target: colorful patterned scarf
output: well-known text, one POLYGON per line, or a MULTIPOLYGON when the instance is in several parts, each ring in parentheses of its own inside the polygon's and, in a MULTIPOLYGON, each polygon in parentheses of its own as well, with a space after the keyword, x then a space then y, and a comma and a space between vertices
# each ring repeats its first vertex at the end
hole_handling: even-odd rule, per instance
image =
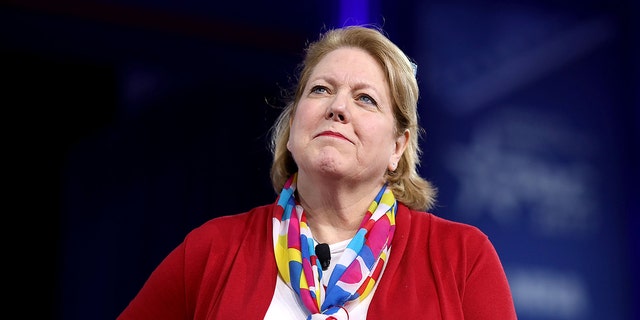
POLYGON ((308 226, 303 208, 296 202, 295 195, 297 172, 289 178, 279 196, 273 218, 275 228, 280 227, 278 238, 275 248, 276 260, 280 276, 298 295, 311 314, 307 319, 348 319, 348 314, 344 306, 348 302, 358 302, 363 300, 372 290, 381 273, 387 258, 395 228, 395 217, 397 205, 393 192, 384 185, 370 206, 365 215, 359 230, 350 242, 334 268, 326 288, 322 284, 322 269, 315 253, 314 239, 308 226))

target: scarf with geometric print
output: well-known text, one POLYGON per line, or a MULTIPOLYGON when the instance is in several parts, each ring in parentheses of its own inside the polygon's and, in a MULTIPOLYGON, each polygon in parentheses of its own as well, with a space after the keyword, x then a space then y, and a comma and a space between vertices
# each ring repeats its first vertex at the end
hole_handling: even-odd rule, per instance
POLYGON ((348 314, 344 306, 348 303, 356 303, 363 300, 372 290, 379 278, 387 259, 395 228, 395 218, 397 207, 396 199, 385 183, 369 207, 357 232, 334 267, 327 286, 322 285, 323 272, 315 252, 314 239, 308 226, 304 210, 295 197, 297 173, 294 173, 286 182, 278 198, 273 217, 274 228, 279 227, 277 242, 274 250, 279 274, 286 283, 295 291, 310 314, 307 320, 324 319, 348 319, 348 314))

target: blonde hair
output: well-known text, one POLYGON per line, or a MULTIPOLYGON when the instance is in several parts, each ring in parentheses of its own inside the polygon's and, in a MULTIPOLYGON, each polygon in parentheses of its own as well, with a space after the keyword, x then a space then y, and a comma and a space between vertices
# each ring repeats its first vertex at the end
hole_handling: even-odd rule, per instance
POLYGON ((290 132, 290 120, 294 114, 306 84, 315 66, 329 53, 339 48, 348 47, 360 48, 369 53, 382 67, 390 87, 391 99, 394 105, 394 117, 396 121, 396 132, 402 134, 407 128, 410 132, 410 139, 395 171, 386 171, 385 178, 398 201, 415 210, 427 210, 435 204, 436 189, 417 173, 421 152, 417 139, 424 132, 418 122, 417 103, 419 95, 419 90, 415 74, 415 66, 407 56, 378 29, 365 26, 349 26, 341 28, 329 30, 322 34, 318 40, 309 44, 303 61, 299 66, 300 71, 297 84, 294 92, 272 128, 271 143, 271 151, 273 155, 273 161, 271 169, 271 180, 275 191, 280 192, 287 179, 299 169, 286 146, 290 132))

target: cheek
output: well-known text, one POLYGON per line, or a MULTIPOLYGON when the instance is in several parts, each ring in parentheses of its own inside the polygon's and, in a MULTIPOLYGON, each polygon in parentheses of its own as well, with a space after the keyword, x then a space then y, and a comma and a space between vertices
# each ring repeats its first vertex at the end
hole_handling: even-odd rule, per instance
POLYGON ((304 127, 304 124, 309 121, 310 118, 308 109, 300 106, 296 112, 295 119, 294 117, 291 124, 291 128, 299 128, 304 127))
POLYGON ((370 126, 363 131, 366 132, 366 137, 367 141, 376 145, 381 148, 386 148, 387 145, 395 145, 394 128, 386 123, 382 122, 377 125, 370 126))
POLYGON ((292 121, 290 127, 290 135, 289 140, 299 140, 307 134, 317 125, 315 119, 308 113, 303 111, 297 113, 295 118, 292 121))
POLYGON ((298 142, 299 142, 300 136, 303 131, 299 122, 299 117, 296 117, 296 120, 292 120, 290 124, 289 135, 286 146, 289 151, 292 152, 298 142))

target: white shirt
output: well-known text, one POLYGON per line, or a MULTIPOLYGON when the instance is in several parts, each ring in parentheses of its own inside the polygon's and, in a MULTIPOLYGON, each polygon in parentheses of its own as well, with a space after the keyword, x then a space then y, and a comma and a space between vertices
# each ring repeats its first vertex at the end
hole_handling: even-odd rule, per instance
MULTIPOLYGON (((305 320, 310 313, 302 303, 293 289, 288 286, 278 274, 275 290, 270 306, 266 314, 264 319, 275 320, 305 320)), ((352 301, 344 306, 349 314, 349 320, 366 319, 367 311, 377 286, 377 282, 370 294, 362 301, 358 303, 358 300, 352 301)), ((327 270, 323 271, 322 282, 326 286, 336 264, 345 250, 351 239, 343 241, 329 246, 331 254, 331 264, 327 270)), ((277 231, 274 231, 274 243, 276 242, 277 236, 277 231)))

